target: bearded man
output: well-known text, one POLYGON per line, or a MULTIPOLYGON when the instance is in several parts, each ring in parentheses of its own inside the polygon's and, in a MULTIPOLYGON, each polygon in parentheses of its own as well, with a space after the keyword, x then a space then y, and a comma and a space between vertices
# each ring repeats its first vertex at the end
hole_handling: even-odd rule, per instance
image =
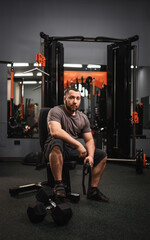
POLYGON ((103 174, 106 165, 107 159, 107 154, 100 149, 96 148, 90 126, 90 122, 85 114, 78 110, 81 102, 81 95, 80 91, 75 88, 68 88, 65 93, 64 98, 64 105, 56 106, 51 109, 48 114, 47 120, 48 130, 48 137, 45 143, 44 151, 46 159, 49 161, 51 169, 55 182, 54 190, 57 197, 66 198, 66 193, 62 178, 62 170, 64 161, 74 160, 79 161, 84 163, 89 162, 92 169, 91 180, 91 185, 88 189, 87 194, 87 198, 93 200, 99 201, 108 202, 108 198, 98 189, 98 185, 103 174), (84 140, 84 146, 78 139, 82 137, 84 140))

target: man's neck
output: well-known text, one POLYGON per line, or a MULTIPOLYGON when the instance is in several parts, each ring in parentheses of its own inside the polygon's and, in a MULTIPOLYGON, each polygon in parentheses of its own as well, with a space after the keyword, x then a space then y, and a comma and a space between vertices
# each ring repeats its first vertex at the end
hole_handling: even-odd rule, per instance
POLYGON ((76 115, 76 111, 72 112, 69 110, 68 109, 65 104, 65 108, 68 113, 73 116, 76 115))

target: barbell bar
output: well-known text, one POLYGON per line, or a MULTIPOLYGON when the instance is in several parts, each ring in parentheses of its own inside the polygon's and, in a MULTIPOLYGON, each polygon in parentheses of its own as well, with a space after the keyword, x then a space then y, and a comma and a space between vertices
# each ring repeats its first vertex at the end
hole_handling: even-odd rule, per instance
POLYGON ((140 150, 136 150, 136 158, 131 159, 117 158, 107 158, 108 161, 118 162, 135 163, 136 167, 136 172, 139 174, 143 173, 143 167, 144 169, 147 165, 146 154, 143 154, 143 150, 141 148, 140 150))

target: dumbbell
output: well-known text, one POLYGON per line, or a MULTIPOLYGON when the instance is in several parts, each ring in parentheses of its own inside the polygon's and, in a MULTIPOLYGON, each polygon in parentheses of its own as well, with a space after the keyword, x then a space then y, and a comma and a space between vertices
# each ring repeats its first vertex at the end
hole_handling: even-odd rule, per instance
POLYGON ((36 223, 43 221, 46 215, 48 210, 51 210, 51 215, 54 221, 58 225, 64 225, 68 223, 68 222, 71 218, 73 213, 70 207, 65 201, 66 200, 55 199, 55 201, 52 200, 47 193, 50 193, 50 197, 52 193, 52 198, 54 198, 54 196, 51 190, 47 188, 47 192, 45 190, 41 189, 36 195, 37 201, 29 204, 27 211, 28 216, 31 222, 36 223))
POLYGON ((54 208, 51 209, 53 219, 60 225, 64 224, 68 222, 72 216, 72 211, 70 207, 65 201, 65 199, 60 199, 55 197, 55 194, 52 188, 48 187, 44 187, 46 188, 41 188, 36 195, 36 197, 37 201, 42 202, 44 205, 49 207, 49 202, 54 208))
POLYGON ((36 201, 32 202, 28 205, 27 212, 27 214, 29 218, 32 223, 37 223, 42 222, 45 217, 47 213, 47 210, 43 203, 37 201, 35 202, 36 201))

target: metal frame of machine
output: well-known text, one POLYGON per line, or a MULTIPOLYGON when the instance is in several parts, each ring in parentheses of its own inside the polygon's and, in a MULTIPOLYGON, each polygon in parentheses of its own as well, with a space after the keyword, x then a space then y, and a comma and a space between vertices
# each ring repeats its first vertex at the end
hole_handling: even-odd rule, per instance
MULTIPOLYGON (((105 142, 107 146, 107 152, 109 157, 122 158, 135 158, 136 150, 135 151, 136 129, 136 124, 133 120, 133 135, 131 132, 131 66, 131 58, 133 58, 133 63, 134 67, 133 72, 133 112, 136 112, 136 56, 137 46, 131 44, 139 39, 138 35, 125 39, 121 39, 104 37, 88 38, 81 36, 59 37, 50 37, 42 32, 39 34, 43 40, 44 38, 44 47, 43 54, 46 59, 46 65, 44 69, 50 76, 42 76, 42 107, 52 107, 56 105, 63 104, 64 88, 64 83, 63 79, 64 75, 64 71, 63 67, 64 61, 64 54, 63 41, 80 42, 100 42, 112 43, 107 46, 107 72, 108 76, 107 87, 103 91, 103 100, 105 99, 106 110, 105 115, 106 124, 105 142), (132 151, 130 145, 131 139, 132 134, 132 151)), ((100 100, 100 106, 103 101, 100 100)))

